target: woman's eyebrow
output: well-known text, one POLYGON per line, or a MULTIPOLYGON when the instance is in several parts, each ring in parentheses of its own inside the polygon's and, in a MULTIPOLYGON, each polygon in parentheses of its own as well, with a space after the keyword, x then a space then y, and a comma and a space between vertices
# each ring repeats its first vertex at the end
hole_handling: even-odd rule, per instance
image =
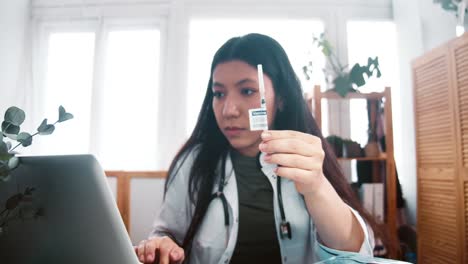
POLYGON ((257 83, 257 81, 249 78, 244 78, 246 79, 243 79, 235 83, 237 84, 234 85, 239 86, 240 86, 247 83, 254 82, 252 83, 257 83))
MULTIPOLYGON (((245 79, 240 80, 235 83, 235 86, 241 86, 247 83, 257 83, 257 81, 253 79, 249 78, 245 78, 245 79)), ((225 88, 225 85, 219 82, 213 82, 212 87, 213 88, 217 87, 218 88, 225 88)))
POLYGON ((213 88, 217 87, 220 88, 225 88, 225 85, 221 83, 217 82, 213 82, 212 87, 213 88))

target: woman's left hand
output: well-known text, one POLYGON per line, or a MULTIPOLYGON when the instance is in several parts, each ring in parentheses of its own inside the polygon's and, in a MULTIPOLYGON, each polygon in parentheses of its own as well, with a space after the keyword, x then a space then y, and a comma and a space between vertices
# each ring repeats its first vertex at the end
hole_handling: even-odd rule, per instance
POLYGON ((276 173, 277 175, 294 181, 298 192, 305 196, 316 193, 320 188, 326 179, 323 173, 323 165, 325 154, 322 146, 322 142, 320 138, 312 135, 300 132, 287 130, 279 131, 269 130, 262 133, 262 142, 258 148, 266 154, 265 158, 265 162, 279 164, 276 173))

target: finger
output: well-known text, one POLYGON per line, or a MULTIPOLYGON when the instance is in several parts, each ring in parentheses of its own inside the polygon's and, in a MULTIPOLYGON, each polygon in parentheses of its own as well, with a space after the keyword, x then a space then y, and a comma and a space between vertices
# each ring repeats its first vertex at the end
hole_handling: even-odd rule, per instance
POLYGON ((312 171, 300 169, 287 167, 278 167, 276 170, 276 174, 279 176, 289 179, 297 183, 309 185, 320 180, 319 177, 321 173, 322 172, 318 170, 312 171))
POLYGON ((153 263, 155 259, 156 253, 157 249, 158 251, 159 239, 153 239, 145 243, 145 263, 153 263))
POLYGON ((268 141, 276 139, 281 139, 294 138, 313 144, 319 143, 322 141, 319 137, 306 133, 290 130, 267 130, 263 132, 262 131, 261 137, 263 141, 268 141))
POLYGON ((259 147, 260 151, 267 153, 283 153, 296 154, 311 157, 316 156, 320 156, 324 155, 323 149, 321 144, 311 144, 299 139, 295 138, 289 138, 287 139, 279 139, 271 140, 266 142, 262 142, 259 147))
POLYGON ((170 257, 171 263, 181 263, 184 259, 184 250, 182 248, 178 247, 174 247, 170 253, 170 257))
POLYGON ((313 157, 308 157, 300 155, 294 154, 290 154, 277 153, 265 155, 264 160, 269 163, 277 164, 284 167, 296 168, 306 170, 321 170, 323 162, 323 157, 318 154, 313 157))
POLYGON ((167 237, 165 237, 161 239, 161 243, 159 249, 160 256, 159 257, 159 263, 162 264, 168 264, 170 263, 170 259, 169 255, 172 250, 177 246, 173 240, 167 237))
POLYGON ((137 254, 139 261, 144 263, 145 261, 145 246, 146 240, 142 240, 137 247, 137 254))

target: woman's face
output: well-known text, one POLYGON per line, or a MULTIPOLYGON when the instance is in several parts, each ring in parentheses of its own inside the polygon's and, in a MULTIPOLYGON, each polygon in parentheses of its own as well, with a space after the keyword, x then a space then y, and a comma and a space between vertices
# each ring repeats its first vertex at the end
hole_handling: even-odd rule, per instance
MULTIPOLYGON (((258 146, 261 141, 260 135, 262 131, 250 131, 249 116, 248 109, 260 108, 260 94, 258 80, 257 69, 244 62, 238 60, 218 64, 213 71, 213 84, 212 88, 213 92, 213 99, 212 104, 216 120, 219 128, 233 147, 243 155, 254 156, 258 153, 258 146)), ((276 111, 275 100, 275 95, 271 79, 264 73, 265 96, 267 108, 268 126, 271 130, 276 111)))

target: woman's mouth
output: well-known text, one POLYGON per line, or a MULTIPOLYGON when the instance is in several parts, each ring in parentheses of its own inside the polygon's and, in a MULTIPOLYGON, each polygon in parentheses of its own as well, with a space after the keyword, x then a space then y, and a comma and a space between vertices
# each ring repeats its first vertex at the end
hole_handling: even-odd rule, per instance
POLYGON ((226 136, 231 137, 239 136, 242 132, 246 130, 245 128, 235 127, 227 127, 224 129, 226 136))

